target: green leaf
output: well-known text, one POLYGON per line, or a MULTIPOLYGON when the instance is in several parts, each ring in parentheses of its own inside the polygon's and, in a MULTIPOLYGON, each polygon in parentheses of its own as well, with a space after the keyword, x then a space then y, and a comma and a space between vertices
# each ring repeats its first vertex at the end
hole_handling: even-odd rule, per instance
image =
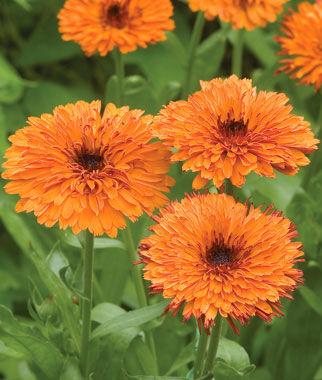
POLYGON ((57 62, 73 56, 78 53, 81 53, 81 49, 76 43, 63 41, 60 34, 58 32, 58 21, 56 16, 51 11, 44 17, 42 17, 36 26, 30 38, 21 51, 19 59, 20 66, 27 67, 47 63, 57 62))
MULTIPOLYGON (((160 107, 159 106, 158 101, 153 90, 146 80, 142 76, 138 75, 133 75, 125 78, 124 83, 124 96, 125 98, 124 103, 132 109, 140 109, 144 110, 148 113, 154 114, 157 113, 160 107)), ((117 77, 114 75, 109 78, 107 83, 105 97, 105 102, 116 102, 116 95, 118 90, 117 77)))
POLYGON ((69 87, 49 81, 38 81, 35 87, 27 89, 24 99, 24 104, 29 115, 35 116, 39 116, 44 113, 52 113, 54 107, 61 105, 65 105, 69 103, 74 103, 80 100, 89 101, 94 100, 96 96, 87 87, 77 86, 69 87))
POLYGON ((34 249, 43 257, 45 257, 56 241, 58 235, 55 235, 54 229, 49 230, 45 227, 38 224, 34 215, 23 213, 16 213, 14 209, 17 198, 16 196, 6 194, 3 188, 4 181, 1 181, 0 196, 0 216, 4 225, 17 244, 28 257, 31 252, 31 242, 34 249))
POLYGON ((179 354, 176 358, 170 369, 168 370, 167 375, 169 375, 173 373, 182 367, 193 361, 195 356, 194 347, 195 346, 194 342, 191 342, 183 348, 179 354))
POLYGON ((165 33, 166 35, 166 40, 161 42, 162 45, 167 49, 168 49, 172 56, 174 56, 178 63, 183 67, 185 67, 187 63, 187 52, 180 40, 175 33, 170 31, 165 33))
MULTIPOLYGON (((132 376, 126 373, 125 372, 126 377, 131 379, 144 380, 185 380, 188 378, 184 377, 180 377, 162 376, 150 376, 140 375, 132 376)), ((206 375, 196 379, 194 380, 211 380, 213 379, 213 375, 211 374, 207 374, 209 375, 206 375)))
POLYGON ((246 351, 242 346, 235 342, 224 337, 222 337, 219 342, 217 357, 215 362, 214 373, 219 380, 229 378, 228 376, 231 376, 231 378, 243 376, 251 372, 256 366, 250 365, 249 357, 246 351))
POLYGON ((169 302, 167 299, 155 305, 149 306, 137 310, 131 311, 127 313, 102 324, 95 329, 92 333, 91 338, 92 340, 96 338, 101 337, 108 335, 117 330, 121 330, 125 328, 133 327, 137 327, 154 319, 160 316, 169 302))
POLYGON ((83 376, 81 374, 79 370, 78 363, 75 362, 69 359, 65 362, 64 367, 61 376, 59 379, 60 380, 83 380, 83 376))
POLYGON ((63 364, 63 358, 59 351, 47 340, 34 333, 36 332, 20 324, 13 316, 10 310, 0 305, 0 338, 6 346, 23 355, 28 361, 32 362, 46 375, 48 379, 57 380, 61 372, 63 364))
MULTIPOLYGON (((125 248, 124 243, 119 240, 110 238, 100 237, 96 237, 94 240, 94 246, 95 250, 114 248, 125 250, 125 248)), ((63 239, 63 243, 64 242, 69 245, 76 248, 83 248, 83 247, 77 235, 74 234, 69 231, 63 231, 61 235, 63 239)))
POLYGON ((143 341, 141 337, 137 336, 131 343, 131 344, 125 355, 125 364, 126 368, 129 373, 137 375, 142 374, 149 375, 147 374, 158 375, 158 369, 155 365, 155 362, 152 355, 151 351, 143 341))
MULTIPOLYGON (((125 325, 123 330, 116 330, 109 334, 108 339, 103 339, 100 341, 94 341, 91 343, 92 361, 92 367, 94 374, 94 379, 97 380, 110 378, 116 380, 123 378, 121 370, 124 356, 132 340, 139 334, 140 330, 137 328, 128 328, 125 325)), ((94 307, 92 311, 92 320, 101 323, 108 323, 116 318, 120 318, 126 314, 125 310, 113 304, 107 303, 103 303, 94 307)))
POLYGON ((306 286, 304 286, 299 289, 300 293, 312 309, 316 311, 321 317, 322 315, 322 302, 321 298, 314 293, 311 289, 306 286))
POLYGON ((212 34, 199 45, 197 52, 195 65, 193 71, 192 88, 191 92, 198 90, 200 88, 199 81, 202 80, 211 80, 215 75, 218 71, 220 67, 225 54, 226 48, 226 44, 227 38, 224 30, 220 30, 212 34))
POLYGON ((148 81, 156 91, 158 97, 166 83, 173 81, 177 81, 181 83, 183 80, 184 74, 184 70, 181 65, 177 62, 176 58, 171 51, 165 47, 161 42, 155 45, 151 45, 146 49, 139 48, 135 51, 127 54, 124 57, 126 63, 137 64, 143 72, 148 81))
POLYGON ((277 45, 271 37, 271 35, 267 33, 261 28, 257 28, 244 34, 245 42, 247 47, 261 63, 264 67, 268 67, 274 65, 277 60, 276 53, 275 55, 277 45))
POLYGON ((0 103, 10 104, 15 102, 21 97, 23 90, 23 80, 19 76, 13 66, 8 62, 0 52, 0 103))

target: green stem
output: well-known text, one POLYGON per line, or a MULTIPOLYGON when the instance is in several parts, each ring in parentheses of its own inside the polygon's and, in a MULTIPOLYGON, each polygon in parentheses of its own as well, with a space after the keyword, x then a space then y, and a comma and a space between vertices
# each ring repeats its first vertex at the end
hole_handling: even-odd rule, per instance
POLYGON ((205 331, 203 326, 201 323, 201 331, 198 346, 197 353, 194 365, 194 379, 197 379, 202 376, 205 359, 206 349, 207 351, 208 336, 205 331))
POLYGON ((87 230, 85 231, 84 254, 84 267, 83 274, 84 298, 82 302, 82 333, 81 342, 80 365, 85 380, 89 380, 89 339, 91 331, 91 310, 92 304, 93 282, 94 241, 94 235, 87 230))
POLYGON ((232 60, 232 74, 236 74, 240 78, 242 74, 242 64, 243 44, 243 37, 244 31, 243 29, 239 29, 238 31, 237 29, 236 37, 235 41, 233 45, 232 60))
POLYGON ((222 320, 223 320, 219 313, 218 312, 216 319, 216 323, 214 327, 212 329, 210 340, 207 357, 206 362, 204 368, 203 374, 207 374, 207 373, 212 371, 216 357, 217 352, 221 333, 222 325, 222 320))
POLYGON ((122 54, 118 48, 115 48, 113 52, 114 53, 115 69, 116 74, 117 78, 118 87, 117 96, 117 106, 120 107, 124 105, 124 80, 125 76, 124 67, 123 55, 122 54))
POLYGON ((190 42, 188 54, 188 63, 186 73, 185 81, 183 87, 182 97, 185 99, 187 98, 190 92, 191 81, 193 72, 193 68, 195 61, 196 50, 201 39, 203 29, 205 22, 205 18, 203 12, 199 11, 193 29, 190 42))
MULTIPOLYGON (((133 264, 137 259, 137 251, 133 239, 130 225, 128 224, 125 231, 126 241, 127 245, 127 249, 130 261, 132 275, 135 287, 139 305, 140 307, 144 307, 148 305, 147 299, 144 286, 142 273, 138 265, 133 264)), ((155 365, 156 369, 158 368, 157 361, 156 351, 155 346, 153 335, 151 331, 146 332, 147 341, 152 353, 153 357, 155 361, 155 365)))
MULTIPOLYGON (((314 152, 311 156, 311 162, 309 167, 305 170, 302 181, 302 188, 307 189, 311 178, 313 177, 318 170, 320 165, 322 152, 321 154, 321 152, 319 148, 318 150, 314 152)), ((317 120, 317 124, 316 124, 318 128, 316 138, 321 140, 322 142, 322 104, 321 104, 317 120)))

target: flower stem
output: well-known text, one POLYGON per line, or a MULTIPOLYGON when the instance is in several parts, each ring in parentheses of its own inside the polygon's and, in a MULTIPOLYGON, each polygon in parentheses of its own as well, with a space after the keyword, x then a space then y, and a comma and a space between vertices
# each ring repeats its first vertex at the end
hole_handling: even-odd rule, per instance
POLYGON ((222 320, 223 320, 220 314, 218 312, 216 319, 216 323, 214 327, 212 329, 209 346, 207 357, 204 369, 203 374, 207 374, 207 373, 212 371, 218 348, 221 333, 222 325, 222 320))
POLYGON ((207 351, 208 336, 205 331, 205 330, 202 323, 201 325, 201 329, 199 341, 198 346, 197 353, 194 365, 194 379, 197 379, 202 376, 205 359, 206 349, 207 351))
POLYGON ((84 255, 83 285, 84 287, 84 298, 82 302, 82 332, 81 343, 80 364, 82 371, 85 380, 89 380, 89 339, 91 331, 91 310, 92 304, 93 282, 94 241, 94 235, 87 230, 85 232, 84 255))
MULTIPOLYGON (((147 299, 146 297, 142 274, 140 269, 138 265, 133 264, 137 259, 136 250, 133 239, 130 225, 128 224, 125 231, 127 249, 131 265, 131 270, 134 283, 138 300, 139 306, 144 307, 148 305, 147 299)), ((156 352, 155 345, 153 335, 151 331, 146 331, 146 335, 148 344, 155 362, 155 368, 158 369, 156 352)))
POLYGON ((244 31, 243 29, 239 29, 236 34, 236 38, 233 45, 232 60, 232 74, 236 74, 240 78, 242 74, 242 64, 243 44, 243 37, 244 31))
POLYGON ((125 78, 124 65, 123 56, 119 49, 115 48, 113 52, 114 56, 115 66, 115 70, 117 78, 118 87, 117 96, 117 106, 119 107, 124 105, 124 76, 125 78))
MULTIPOLYGON (((309 167, 305 170, 302 181, 302 187, 303 189, 307 189, 311 179, 315 174, 318 170, 321 160, 321 152, 319 148, 318 150, 313 152, 311 156, 311 162, 309 167)), ((321 104, 316 124, 318 129, 317 132, 316 138, 321 140, 322 142, 322 104, 321 104)))
POLYGON ((201 38, 203 29, 205 22, 205 18, 203 12, 199 11, 193 29, 190 42, 188 54, 188 63, 186 73, 185 82, 184 82, 182 95, 185 100, 189 96, 190 90, 193 68, 195 61, 195 57, 197 48, 201 38))

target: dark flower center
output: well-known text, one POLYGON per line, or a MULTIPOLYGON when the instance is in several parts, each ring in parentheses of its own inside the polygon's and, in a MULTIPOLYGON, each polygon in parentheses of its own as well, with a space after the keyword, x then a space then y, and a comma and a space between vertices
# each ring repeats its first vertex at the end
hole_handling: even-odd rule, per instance
POLYGON ((247 123, 245 124, 243 120, 237 120, 233 119, 222 122, 219 118, 218 122, 218 126, 222 133, 226 135, 226 136, 245 135, 247 131, 247 123))
POLYGON ((118 4, 114 4, 108 8, 106 16, 106 24, 118 29, 120 29, 124 28, 128 21, 129 17, 128 7, 126 6, 122 7, 118 4))
POLYGON ((93 154, 82 154, 79 158, 79 164, 85 169, 89 171, 92 171, 97 170, 102 168, 103 160, 103 159, 101 156, 93 154))
POLYGON ((233 258, 233 249, 228 247, 226 247, 222 244, 215 243, 215 245, 207 252, 206 256, 208 263, 214 266, 225 264, 232 262, 233 258))

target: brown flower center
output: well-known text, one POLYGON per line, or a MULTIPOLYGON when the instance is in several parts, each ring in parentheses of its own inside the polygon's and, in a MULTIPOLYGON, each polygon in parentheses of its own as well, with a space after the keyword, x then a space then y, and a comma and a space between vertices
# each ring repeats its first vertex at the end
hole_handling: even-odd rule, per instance
POLYGON ((247 123, 245 124, 243 120, 237 120, 233 119, 222 122, 219 118, 218 122, 218 126, 224 135, 228 136, 245 135, 247 132, 247 123))
POLYGON ((103 166, 103 159, 101 156, 93 154, 82 154, 79 158, 78 162, 84 169, 89 171, 92 172, 92 171, 101 169, 103 166))
POLYGON ((123 7, 118 4, 119 3, 115 3, 109 7, 106 14, 106 21, 105 19, 106 24, 115 28, 120 29, 124 28, 127 24, 129 19, 129 14, 127 4, 123 7))
POLYGON ((224 244, 216 242, 212 248, 206 253, 206 258, 209 264, 215 266, 223 264, 231 263, 233 260, 234 253, 232 248, 226 247, 224 244))

